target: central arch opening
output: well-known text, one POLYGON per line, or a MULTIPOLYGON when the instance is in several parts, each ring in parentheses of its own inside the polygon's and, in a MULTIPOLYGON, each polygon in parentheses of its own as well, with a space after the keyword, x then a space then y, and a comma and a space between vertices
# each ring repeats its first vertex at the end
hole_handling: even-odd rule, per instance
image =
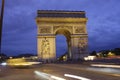
POLYGON ((67 55, 67 57, 68 59, 71 55, 71 41, 70 32, 68 30, 64 29, 58 29, 55 34, 56 36, 56 57, 62 57, 63 55, 67 55))
POLYGON ((57 35, 56 36, 56 56, 57 58, 62 56, 63 55, 67 52, 68 52, 68 48, 66 40, 66 37, 64 35, 60 34, 59 34, 57 35))

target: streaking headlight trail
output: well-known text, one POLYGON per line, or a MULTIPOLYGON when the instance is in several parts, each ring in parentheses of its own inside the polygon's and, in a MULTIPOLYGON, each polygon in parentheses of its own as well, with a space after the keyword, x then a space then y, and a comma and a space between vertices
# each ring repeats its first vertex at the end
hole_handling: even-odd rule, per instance
POLYGON ((42 72, 38 71, 34 71, 34 72, 36 76, 36 78, 41 80, 41 78, 45 80, 66 80, 66 79, 59 77, 49 74, 42 72))
POLYGON ((82 77, 78 76, 69 74, 64 74, 64 76, 77 79, 82 80, 92 80, 84 77, 82 77))

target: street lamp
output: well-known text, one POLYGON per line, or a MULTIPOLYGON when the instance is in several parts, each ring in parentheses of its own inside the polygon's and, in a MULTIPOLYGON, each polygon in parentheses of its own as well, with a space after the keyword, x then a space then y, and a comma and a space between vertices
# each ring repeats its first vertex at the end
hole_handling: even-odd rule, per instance
POLYGON ((2 5, 1 9, 0 22, 0 52, 1 54, 1 49, 2 37, 2 30, 3 20, 4 8, 4 0, 2 0, 2 5))

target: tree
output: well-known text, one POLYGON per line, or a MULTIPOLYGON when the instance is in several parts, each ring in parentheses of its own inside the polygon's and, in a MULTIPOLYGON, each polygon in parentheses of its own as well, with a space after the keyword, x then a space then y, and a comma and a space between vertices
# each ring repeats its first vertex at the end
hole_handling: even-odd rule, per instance
POLYGON ((35 55, 28 53, 24 54, 21 54, 16 57, 30 57, 35 55))
POLYGON ((103 57, 108 57, 109 50, 103 50, 102 53, 103 57))
POLYGON ((94 52, 90 53, 90 55, 95 56, 97 55, 96 51, 92 51, 94 52))
POLYGON ((113 51, 114 54, 115 52, 115 55, 120 55, 120 48, 115 48, 113 51))
POLYGON ((0 62, 2 62, 6 60, 7 59, 7 55, 3 53, 0 53, 0 62))

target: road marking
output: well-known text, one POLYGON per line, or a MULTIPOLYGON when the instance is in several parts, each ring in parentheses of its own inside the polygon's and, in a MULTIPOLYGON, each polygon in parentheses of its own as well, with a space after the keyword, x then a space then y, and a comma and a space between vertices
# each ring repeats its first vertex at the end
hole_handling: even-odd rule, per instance
POLYGON ((83 77, 78 76, 69 74, 64 74, 64 76, 73 78, 81 80, 92 80, 90 79, 83 77))
POLYGON ((36 78, 39 79, 41 78, 49 80, 66 80, 66 79, 59 77, 49 74, 42 72, 38 71, 34 71, 35 75, 36 73, 36 78))
POLYGON ((47 74, 39 71, 34 71, 35 75, 36 78, 39 79, 41 78, 49 80, 49 76, 51 76, 47 74))
POLYGON ((51 76, 52 79, 59 80, 65 80, 67 79, 59 78, 61 77, 51 76))

